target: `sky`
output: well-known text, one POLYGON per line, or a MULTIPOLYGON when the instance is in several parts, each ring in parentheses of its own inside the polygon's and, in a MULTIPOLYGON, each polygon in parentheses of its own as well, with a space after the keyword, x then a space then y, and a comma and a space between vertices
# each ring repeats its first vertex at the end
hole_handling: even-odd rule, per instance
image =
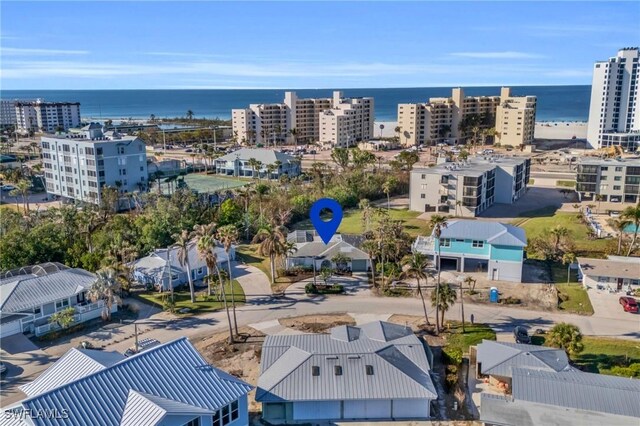
POLYGON ((593 62, 614 56, 619 48, 640 45, 640 2, 309 2, 103 2, 1 1, 0 6, 0 83, 2 89, 153 89, 208 88, 344 88, 591 84, 593 62))

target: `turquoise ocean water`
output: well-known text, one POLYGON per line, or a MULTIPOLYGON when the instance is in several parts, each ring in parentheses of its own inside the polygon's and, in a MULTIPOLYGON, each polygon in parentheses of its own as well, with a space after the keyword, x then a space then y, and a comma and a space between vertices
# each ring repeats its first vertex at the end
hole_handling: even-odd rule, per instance
MULTIPOLYGON (((108 118, 147 118, 152 114, 161 117, 184 116, 187 110, 192 110, 196 117, 217 117, 229 119, 232 108, 242 108, 251 103, 262 103, 283 102, 284 90, 3 90, 1 94, 2 99, 20 98, 24 99, 43 98, 50 101, 77 101, 81 103, 81 113, 83 117, 108 118)), ((511 88, 514 95, 534 95, 538 97, 537 121, 587 121, 591 86, 516 86, 511 88)), ((451 88, 437 87, 439 88, 401 88, 343 89, 345 95, 354 97, 371 96, 375 98, 376 121, 396 121, 397 103, 410 102, 423 102, 432 97, 450 96, 451 88)), ((500 87, 464 87, 466 95, 499 95, 500 87)), ((332 89, 291 89, 296 91, 299 97, 327 97, 331 95, 332 89)))

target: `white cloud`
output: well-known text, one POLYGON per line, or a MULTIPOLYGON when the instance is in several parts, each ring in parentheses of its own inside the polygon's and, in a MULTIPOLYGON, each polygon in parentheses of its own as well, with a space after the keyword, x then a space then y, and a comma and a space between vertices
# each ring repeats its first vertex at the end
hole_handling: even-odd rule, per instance
POLYGON ((91 52, 80 50, 71 50, 49 49, 40 49, 24 48, 2 47, 1 51, 2 55, 31 56, 63 55, 85 55, 91 52))
POLYGON ((492 52, 456 52, 448 54, 451 56, 468 58, 483 59, 522 59, 543 58, 543 55, 528 53, 524 52, 510 51, 496 51, 492 52))

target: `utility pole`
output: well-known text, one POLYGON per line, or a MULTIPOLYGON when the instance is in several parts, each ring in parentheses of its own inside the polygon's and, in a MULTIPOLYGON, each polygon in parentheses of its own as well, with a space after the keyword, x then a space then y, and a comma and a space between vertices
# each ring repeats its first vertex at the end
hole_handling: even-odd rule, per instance
POLYGON ((135 353, 137 353, 139 352, 139 348, 138 335, 137 323, 134 322, 134 326, 135 344, 135 353))

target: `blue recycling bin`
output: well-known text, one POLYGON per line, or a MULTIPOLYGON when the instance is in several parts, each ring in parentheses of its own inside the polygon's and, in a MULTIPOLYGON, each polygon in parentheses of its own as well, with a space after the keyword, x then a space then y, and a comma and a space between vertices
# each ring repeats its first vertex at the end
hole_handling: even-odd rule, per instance
POLYGON ((497 288, 495 287, 491 287, 490 290, 490 302, 493 303, 498 303, 499 299, 499 293, 497 288))

